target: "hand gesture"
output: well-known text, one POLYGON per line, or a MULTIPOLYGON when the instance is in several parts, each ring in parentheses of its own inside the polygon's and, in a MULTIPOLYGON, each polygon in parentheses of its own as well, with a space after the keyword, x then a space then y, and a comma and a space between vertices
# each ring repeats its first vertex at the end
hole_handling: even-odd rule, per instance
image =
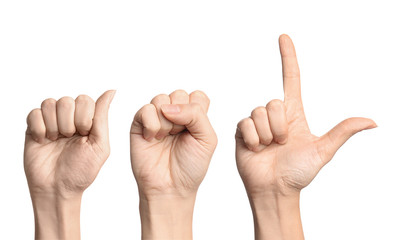
POLYGON ((155 97, 151 102, 140 109, 135 116, 131 129, 131 155, 133 171, 141 192, 148 196, 161 195, 168 195, 185 196, 196 192, 206 173, 217 142, 216 135, 208 119, 207 114, 209 103, 208 97, 202 91, 195 91, 189 95, 184 91, 178 90, 168 95, 161 94, 155 97))
POLYGON ((24 157, 24 166, 31 194, 36 194, 59 195, 64 198, 73 197, 82 193, 94 180, 103 164, 108 157, 110 153, 108 131, 108 109, 114 95, 115 91, 107 91, 98 99, 96 103, 89 97, 85 95, 81 95, 75 99, 68 97, 63 97, 57 101, 53 99, 46 99, 42 104, 40 109, 35 109, 31 111, 27 118, 28 127, 26 133, 24 157))
POLYGON ((209 100, 203 92, 195 91, 189 95, 184 91, 178 90, 168 95, 161 94, 155 97, 151 102, 140 109, 136 114, 130 131, 132 168, 139 188, 140 200, 140 212, 142 224, 142 239, 192 239, 192 214, 197 190, 205 175, 217 143, 217 138, 207 116, 207 112, 209 105, 209 100))
POLYGON ((35 239, 80 239, 80 209, 82 193, 94 180, 103 164, 109 156, 108 113, 109 106, 116 91, 107 91, 95 103, 91 98, 85 95, 81 95, 75 99, 64 97, 58 100, 50 99, 43 101, 41 108, 32 110, 27 117, 27 126, 24 154, 24 166, 33 204, 35 219, 35 239))
POLYGON ((236 135, 236 150, 237 166, 249 195, 257 195, 272 192, 287 194, 299 191, 310 183, 324 165, 330 161, 338 149, 353 135, 359 131, 372 128, 377 125, 371 120, 364 118, 352 118, 344 120, 323 136, 317 137, 310 132, 304 113, 301 97, 300 77, 296 54, 292 41, 287 35, 282 35, 279 40, 283 71, 284 101, 278 100, 272 100, 264 107, 258 107, 252 111, 251 116, 239 122, 236 135))

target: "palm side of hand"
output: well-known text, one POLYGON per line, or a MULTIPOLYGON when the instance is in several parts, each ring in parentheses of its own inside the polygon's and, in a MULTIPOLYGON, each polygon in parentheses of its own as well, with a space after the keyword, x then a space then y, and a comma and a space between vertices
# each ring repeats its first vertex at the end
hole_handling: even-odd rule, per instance
POLYGON ((238 124, 236 138, 237 142, 236 149, 237 166, 246 188, 249 194, 258 194, 268 192, 279 192, 285 194, 295 191, 299 191, 310 183, 325 164, 329 162, 338 149, 353 135, 359 131, 376 127, 376 125, 372 120, 363 118, 352 118, 344 120, 323 136, 317 137, 310 132, 304 113, 301 97, 299 71, 295 50, 291 40, 287 35, 282 35, 279 40, 283 69, 284 101, 272 100, 264 107, 255 108, 250 117, 243 120, 238 124))
MULTIPOLYGON (((198 91, 191 94, 189 102, 182 105, 184 111, 178 114, 184 116, 172 116, 168 113, 162 113, 161 106, 156 103, 147 105, 138 111, 132 126, 131 135, 131 154, 133 171, 141 191, 148 195, 161 194, 186 194, 190 192, 194 193, 202 181, 207 171, 216 143, 216 136, 209 123, 206 114, 208 106, 208 99, 204 94, 198 91), (195 127, 191 122, 196 122, 195 127), (203 118, 202 120, 194 118, 203 118), (167 117, 171 117, 168 121, 167 117)), ((168 104, 175 102, 173 98, 168 104)), ((170 95, 174 95, 178 93, 177 91, 170 95)))
POLYGON ((28 125, 26 136, 24 154, 24 166, 28 182, 30 189, 33 194, 58 194, 67 197, 73 194, 82 192, 93 182, 103 164, 109 155, 109 146, 107 120, 107 115, 110 102, 114 96, 114 91, 108 91, 99 98, 96 104, 88 96, 82 95, 75 100, 65 97, 61 99, 57 102, 52 99, 48 99, 43 102, 41 109, 35 109, 29 114, 27 119, 28 125))
POLYGON ((172 189, 187 190, 196 190, 206 173, 209 163, 206 159, 210 159, 212 153, 199 144, 188 132, 184 132, 177 135, 165 137, 162 141, 154 139, 151 143, 145 141, 141 135, 132 136, 132 147, 138 149, 133 154, 134 164, 133 168, 137 177, 145 189, 155 189, 159 192, 165 192, 169 193, 172 189))
POLYGON ((32 189, 36 191, 52 192, 55 188, 63 192, 71 192, 82 191, 88 187, 94 180, 102 165, 104 153, 99 154, 99 150, 95 149, 86 136, 74 136, 70 138, 61 138, 56 141, 50 141, 44 144, 38 143, 31 139, 27 140, 26 154, 25 162, 26 170, 32 189))
POLYGON ((281 144, 274 142, 267 146, 263 145, 259 147, 259 152, 250 151, 241 138, 238 140, 236 156, 238 160, 238 168, 245 183, 246 187, 251 194, 257 194, 268 190, 278 192, 286 193, 290 190, 300 190, 309 184, 320 170, 322 161, 321 155, 319 154, 318 143, 319 138, 311 134, 309 130, 305 128, 307 122, 297 122, 302 120, 288 122, 289 130, 287 143, 281 144))

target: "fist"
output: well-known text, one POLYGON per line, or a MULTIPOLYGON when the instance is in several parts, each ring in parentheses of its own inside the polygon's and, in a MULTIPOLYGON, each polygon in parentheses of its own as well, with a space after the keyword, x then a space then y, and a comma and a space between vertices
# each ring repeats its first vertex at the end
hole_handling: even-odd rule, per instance
POLYGON ((55 194, 67 197, 77 194, 81 194, 94 180, 103 164, 106 160, 110 153, 108 131, 108 112, 109 106, 116 91, 107 91, 98 99, 96 103, 89 97, 85 95, 81 95, 75 99, 68 97, 63 97, 57 101, 53 99, 47 99, 42 102, 41 108, 35 109, 30 112, 27 118, 27 126, 24 154, 24 166, 31 194, 55 194))
POLYGON ((182 90, 178 90, 168 95, 162 94, 157 96, 148 104, 143 107, 136 113, 131 128, 131 156, 133 172, 139 187, 140 193, 148 197, 166 195, 184 196, 190 194, 195 194, 207 171, 209 164, 217 143, 217 138, 207 116, 209 101, 208 96, 199 90, 189 94, 182 90))

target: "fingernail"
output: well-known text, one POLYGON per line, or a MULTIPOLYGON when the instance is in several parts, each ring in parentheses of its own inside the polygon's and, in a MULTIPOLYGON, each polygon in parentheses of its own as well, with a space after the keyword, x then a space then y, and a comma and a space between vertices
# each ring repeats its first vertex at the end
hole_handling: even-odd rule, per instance
POLYGON ((161 110, 165 113, 179 113, 180 111, 180 107, 178 105, 174 104, 165 104, 161 106, 161 110))

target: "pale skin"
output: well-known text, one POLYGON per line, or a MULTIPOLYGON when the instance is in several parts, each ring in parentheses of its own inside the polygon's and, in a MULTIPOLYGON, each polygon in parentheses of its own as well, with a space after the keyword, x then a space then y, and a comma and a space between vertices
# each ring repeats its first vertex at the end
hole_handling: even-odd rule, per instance
POLYGON ((27 126, 24 154, 24 167, 33 204, 35 219, 35 239, 80 239, 80 205, 83 192, 94 180, 110 153, 108 127, 108 109, 116 91, 106 91, 95 103, 89 96, 81 95, 75 99, 68 97, 63 97, 57 101, 53 99, 45 99, 40 108, 32 110, 27 117, 27 126))
POLYGON ((194 204, 198 188, 204 178, 217 143, 217 138, 207 116, 209 101, 208 97, 202 91, 196 91, 189 94, 182 90, 177 90, 169 95, 161 94, 152 99, 151 103, 144 106, 136 113, 130 132, 132 169, 138 185, 140 200, 140 212, 142 227, 142 239, 192 239, 192 221, 194 204))
MULTIPOLYGON (((286 34, 279 38, 283 68, 284 100, 272 100, 264 107, 259 107, 252 111, 251 116, 241 121, 238 125, 236 136, 236 153, 237 165, 249 198, 254 217, 256 239, 304 239, 299 208, 300 191, 310 183, 324 165, 330 161, 336 152, 351 136, 360 131, 376 127, 372 120, 364 118, 354 118, 346 119, 320 138, 311 134, 305 118, 301 97, 299 71, 293 42, 286 34)), ((130 132, 132 169, 138 185, 140 200, 140 211, 142 226, 142 239, 192 239, 192 215, 197 191, 206 173, 218 140, 207 116, 209 99, 202 91, 196 91, 190 94, 178 89, 169 95, 160 94, 136 113, 130 132)), ((28 115, 24 157, 24 165, 34 209, 36 239, 80 239, 80 205, 83 192, 94 180, 110 153, 108 130, 108 110, 115 92, 107 91, 95 103, 90 97, 82 95, 74 99, 65 97, 58 100, 48 99, 43 102, 40 109, 35 109, 28 115)))
POLYGON ((239 122, 236 134, 236 157, 238 169, 245 186, 253 212, 255 227, 255 238, 259 240, 266 239, 296 240, 304 238, 300 216, 299 205, 300 191, 310 183, 318 173, 322 167, 330 161, 336 152, 351 136, 360 131, 376 127, 375 121, 365 118, 350 118, 343 121, 321 137, 317 137, 310 132, 305 116, 301 98, 300 75, 295 49, 291 39, 286 35, 281 35, 279 41, 283 72, 284 100, 271 100, 266 106, 258 107, 252 111, 251 116, 239 122))

